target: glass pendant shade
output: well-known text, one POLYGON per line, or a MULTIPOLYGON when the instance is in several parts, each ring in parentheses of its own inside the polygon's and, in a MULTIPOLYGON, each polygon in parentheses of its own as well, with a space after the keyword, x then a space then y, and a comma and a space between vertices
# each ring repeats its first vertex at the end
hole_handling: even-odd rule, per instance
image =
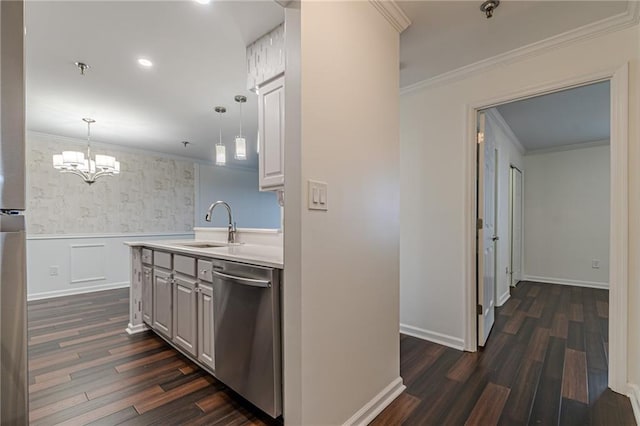
POLYGON ((75 151, 63 151, 62 155, 63 163, 68 165, 77 167, 83 165, 85 160, 84 153, 75 151))
POLYGON ((57 155, 53 155, 53 167, 56 169, 62 169, 64 165, 63 156, 60 154, 55 154, 57 155))
POLYGON ((246 160, 247 158, 246 144, 246 140, 244 137, 238 136, 235 140, 235 159, 240 160, 246 160))
POLYGON ((217 144, 215 148, 216 148, 216 165, 217 165, 221 166, 226 164, 226 148, 225 146, 221 144, 217 144))

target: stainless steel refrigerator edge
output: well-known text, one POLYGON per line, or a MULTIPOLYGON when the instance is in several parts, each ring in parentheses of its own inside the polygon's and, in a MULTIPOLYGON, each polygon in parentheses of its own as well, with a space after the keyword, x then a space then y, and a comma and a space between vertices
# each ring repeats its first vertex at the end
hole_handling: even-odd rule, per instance
POLYGON ((28 397, 26 311, 26 242, 25 219, 22 215, 26 207, 25 198, 25 88, 24 65, 24 2, 20 0, 0 1, 0 425, 20 425, 28 423, 28 397))

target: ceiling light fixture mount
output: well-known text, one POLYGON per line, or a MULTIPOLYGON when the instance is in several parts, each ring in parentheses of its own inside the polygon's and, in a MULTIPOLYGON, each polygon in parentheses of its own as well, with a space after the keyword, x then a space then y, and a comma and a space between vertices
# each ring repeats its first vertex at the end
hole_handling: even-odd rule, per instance
POLYGON ((182 141, 180 142, 186 149, 188 145, 192 143, 188 141, 182 141))
POLYGON ((79 62, 75 62, 76 67, 80 70, 80 74, 83 75, 85 75, 85 71, 89 68, 91 67, 85 63, 81 62, 77 61, 79 62))
POLYGON ((485 13, 487 19, 491 18, 493 16, 493 12, 497 9, 501 1, 497 0, 487 0, 480 6, 480 10, 485 13))

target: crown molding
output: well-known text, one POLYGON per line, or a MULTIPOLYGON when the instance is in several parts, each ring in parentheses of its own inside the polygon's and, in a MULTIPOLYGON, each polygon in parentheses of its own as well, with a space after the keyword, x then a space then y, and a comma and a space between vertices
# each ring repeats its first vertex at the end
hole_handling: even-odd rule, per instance
POLYGON ((526 45, 498 55, 452 70, 401 88, 399 93, 403 95, 426 88, 448 83, 463 79, 472 74, 482 72, 497 65, 503 65, 546 53, 550 50, 559 48, 571 43, 596 37, 628 28, 637 25, 640 21, 640 1, 629 0, 627 4, 627 8, 625 12, 602 19, 531 44, 526 45))
POLYGON ((537 155, 544 154, 552 153, 569 151, 589 148, 610 145, 610 140, 606 139, 602 140, 589 141, 581 142, 568 145, 555 146, 547 148, 543 148, 534 150, 529 150, 525 152, 525 156, 537 155))
POLYGON ((400 7, 394 0, 368 0, 391 25, 400 33, 401 33, 409 27, 411 23, 410 19, 408 17, 400 7))
POLYGON ((521 155, 526 155, 527 151, 504 118, 497 109, 495 106, 485 111, 487 115, 492 117, 497 125, 502 129, 514 145, 521 155))

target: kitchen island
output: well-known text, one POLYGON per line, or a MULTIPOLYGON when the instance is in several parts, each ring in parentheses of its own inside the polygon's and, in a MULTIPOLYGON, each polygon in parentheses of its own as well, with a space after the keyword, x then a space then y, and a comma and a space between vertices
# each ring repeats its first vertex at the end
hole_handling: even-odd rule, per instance
POLYGON ((207 239, 200 239, 196 229, 196 240, 147 241, 126 243, 131 247, 130 320, 127 332, 131 334, 151 330, 194 362, 271 416, 276 417, 282 413, 280 283, 283 265, 281 244, 257 244, 250 238, 232 245, 214 235, 207 235, 207 239))

